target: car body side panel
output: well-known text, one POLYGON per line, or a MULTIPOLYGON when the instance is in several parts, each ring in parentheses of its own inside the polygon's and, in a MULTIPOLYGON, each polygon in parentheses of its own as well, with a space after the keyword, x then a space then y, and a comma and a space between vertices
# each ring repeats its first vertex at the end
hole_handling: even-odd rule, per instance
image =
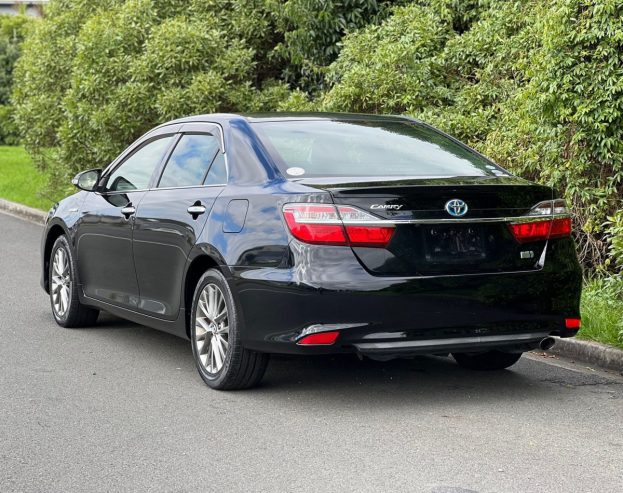
POLYGON ((196 243, 210 215, 213 203, 224 187, 188 187, 180 189, 157 189, 149 191, 137 209, 134 223, 133 252, 140 294, 138 310, 154 316, 171 320, 176 319, 181 306, 179 292, 189 254, 196 243), (197 216, 191 216, 187 211, 188 207, 198 203, 206 208, 205 213, 197 216))
POLYGON ((75 249, 74 241, 76 224, 80 216, 80 211, 83 203, 88 196, 88 192, 80 191, 71 195, 55 205, 49 210, 45 225, 44 234, 42 235, 40 248, 41 254, 41 264, 42 268, 41 275, 41 285, 47 293, 49 288, 48 269, 49 264, 46 255, 46 248, 51 249, 52 245, 48 236, 51 231, 61 228, 63 232, 68 238, 70 246, 75 249))
POLYGON ((127 193, 118 193, 106 195, 91 192, 82 205, 82 213, 76 227, 75 245, 77 262, 83 289, 86 296, 131 309, 138 306, 139 292, 132 253, 132 218, 123 216, 122 209, 132 203, 136 208, 145 195, 146 191, 132 191, 127 193))

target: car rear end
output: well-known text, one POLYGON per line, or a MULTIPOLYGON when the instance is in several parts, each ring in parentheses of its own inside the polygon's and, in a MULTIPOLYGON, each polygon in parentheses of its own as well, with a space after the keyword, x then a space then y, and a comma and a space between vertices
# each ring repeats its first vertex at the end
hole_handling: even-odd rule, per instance
POLYGON ((354 351, 380 359, 423 353, 436 354, 498 350, 518 353, 549 344, 549 336, 571 337, 579 330, 581 273, 571 235, 571 217, 564 203, 551 189, 516 178, 452 139, 428 127, 404 121, 395 125, 363 118, 335 126, 317 122, 306 131, 289 134, 284 126, 257 128, 277 164, 298 192, 278 197, 283 221, 291 239, 287 266, 268 272, 247 272, 243 294, 246 320, 254 320, 248 343, 257 349, 284 353, 354 351), (311 136, 328 140, 341 132, 345 134, 320 148, 304 139, 311 136), (380 164, 387 149, 385 139, 405 148, 398 152, 389 151, 391 160, 380 164), (384 145, 367 144, 378 134, 384 145), (278 310, 265 310, 265 306, 276 306, 278 310), (342 148, 335 143, 349 140, 342 148))

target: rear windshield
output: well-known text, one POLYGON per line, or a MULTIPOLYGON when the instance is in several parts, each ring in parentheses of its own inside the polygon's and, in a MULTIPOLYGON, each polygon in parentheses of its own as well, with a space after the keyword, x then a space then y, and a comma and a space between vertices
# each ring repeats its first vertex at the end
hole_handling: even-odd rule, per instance
POLYGON ((431 128, 414 123, 399 121, 359 121, 292 120, 254 122, 252 125, 284 174, 288 178, 344 176, 418 176, 435 177, 472 176, 505 176, 509 174, 466 147, 455 142, 431 128))

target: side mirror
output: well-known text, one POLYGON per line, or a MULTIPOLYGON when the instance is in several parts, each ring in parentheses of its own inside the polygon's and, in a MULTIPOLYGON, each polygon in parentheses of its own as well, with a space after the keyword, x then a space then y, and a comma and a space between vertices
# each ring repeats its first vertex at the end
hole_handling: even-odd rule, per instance
POLYGON ((91 191, 95 190, 99 182, 101 175, 102 169, 94 169, 92 170, 88 170, 77 174, 72 180, 72 184, 78 188, 87 191, 91 191))

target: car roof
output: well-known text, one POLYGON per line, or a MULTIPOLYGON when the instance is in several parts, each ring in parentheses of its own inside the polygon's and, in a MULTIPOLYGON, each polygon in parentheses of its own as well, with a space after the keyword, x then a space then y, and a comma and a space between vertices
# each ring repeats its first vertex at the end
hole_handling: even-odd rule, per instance
POLYGON ((221 113, 194 115, 170 121, 162 124, 161 126, 184 123, 199 123, 203 122, 224 123, 232 120, 241 119, 245 120, 250 123, 256 122, 273 121, 300 121, 319 120, 332 121, 336 120, 345 121, 379 121, 414 120, 407 117, 394 115, 383 115, 348 113, 311 112, 269 112, 265 113, 221 113))

